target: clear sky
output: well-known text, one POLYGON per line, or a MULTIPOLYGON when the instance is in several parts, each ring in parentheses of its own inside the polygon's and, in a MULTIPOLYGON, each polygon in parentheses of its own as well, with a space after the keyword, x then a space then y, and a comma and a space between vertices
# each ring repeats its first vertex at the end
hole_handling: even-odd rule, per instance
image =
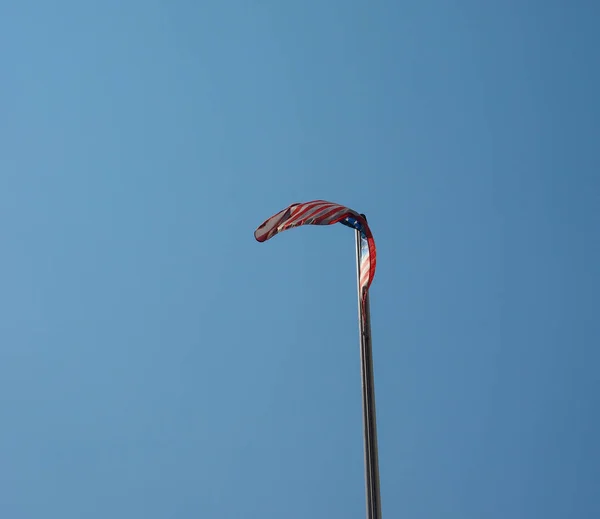
POLYGON ((359 519, 365 516, 359 360, 353 231, 342 226, 295 229, 259 245, 252 232, 264 219, 293 202, 325 198, 367 214, 378 246, 378 267, 371 295, 383 515, 387 519, 597 519, 600 515, 600 317, 600 141, 600 4, 591 0, 500 1, 198 0, 5 1, 0 4, 0 511, 2 519, 246 519, 359 519))

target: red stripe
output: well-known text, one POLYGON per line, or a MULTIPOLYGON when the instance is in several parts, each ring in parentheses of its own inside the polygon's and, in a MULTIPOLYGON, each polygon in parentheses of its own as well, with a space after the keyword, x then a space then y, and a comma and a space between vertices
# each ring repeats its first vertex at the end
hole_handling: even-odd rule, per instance
POLYGON ((370 268, 365 268, 367 269, 361 269, 361 273, 360 282, 361 286, 363 286, 368 283, 370 276, 370 268))
POLYGON ((291 215, 290 219, 287 221, 291 224, 299 220, 304 216, 311 212, 312 210, 317 209, 317 212, 324 209, 329 206, 337 206, 337 204, 322 201, 318 201, 318 203, 307 203, 306 206, 301 209, 295 214, 291 215))
POLYGON ((295 212, 291 216, 292 218, 296 218, 309 211, 319 206, 328 205, 332 203, 324 201, 314 201, 303 204, 297 207, 295 212))
MULTIPOLYGON (((345 208, 337 206, 320 216, 313 222, 314 224, 323 223, 329 218, 330 218, 337 213, 344 210, 345 208)), ((312 216, 307 216, 307 217, 303 219, 302 224, 306 222, 309 218, 312 218, 312 216)), ((326 208, 320 208, 318 212, 322 211, 322 210, 326 208)))
POLYGON ((333 224, 342 219, 348 215, 347 208, 341 207, 333 211, 328 213, 319 218, 323 220, 327 219, 329 224, 333 224))
POLYGON ((277 233, 277 227, 279 227, 284 219, 286 212, 291 211, 294 206, 298 205, 298 203, 295 203, 280 211, 266 220, 259 226, 255 232, 255 237, 259 242, 263 242, 267 240, 277 233), (267 226, 268 223, 271 230, 267 231, 261 231, 262 228, 267 226))

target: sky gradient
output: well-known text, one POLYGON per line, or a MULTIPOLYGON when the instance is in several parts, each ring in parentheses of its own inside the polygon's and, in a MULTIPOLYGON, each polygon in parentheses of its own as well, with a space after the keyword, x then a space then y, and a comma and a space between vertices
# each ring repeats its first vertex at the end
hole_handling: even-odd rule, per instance
POLYGON ((366 213, 379 251, 371 300, 383 518, 389 519, 597 519, 600 515, 600 351, 600 239, 600 69, 598 65, 600 4, 590 1, 345 1, 109 0, 0 2, 0 316, 0 517, 8 519, 158 519, 166 518, 357 519, 365 517, 359 360, 353 231, 342 226, 293 229, 261 245, 252 236, 257 225, 290 203, 324 198, 366 213))

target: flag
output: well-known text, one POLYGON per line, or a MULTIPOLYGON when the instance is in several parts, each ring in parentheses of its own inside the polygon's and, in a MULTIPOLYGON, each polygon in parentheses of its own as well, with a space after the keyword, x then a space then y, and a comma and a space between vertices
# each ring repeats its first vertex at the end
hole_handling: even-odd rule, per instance
POLYGON ((304 203, 294 203, 272 216, 256 229, 254 234, 257 241, 264 242, 281 232, 296 227, 304 225, 329 225, 337 223, 341 223, 360 232, 361 241, 360 253, 359 286, 362 294, 366 294, 373 280, 376 266, 376 250, 374 240, 365 217, 349 208, 338 204, 321 200, 316 200, 304 203))

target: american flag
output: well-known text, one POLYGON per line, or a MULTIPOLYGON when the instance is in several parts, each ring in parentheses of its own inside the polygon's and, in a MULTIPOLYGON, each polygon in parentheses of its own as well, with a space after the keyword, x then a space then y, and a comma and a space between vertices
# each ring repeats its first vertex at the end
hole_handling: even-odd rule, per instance
POLYGON ((372 282, 374 276, 376 263, 376 252, 374 239, 364 216, 342 205, 322 200, 316 200, 304 203, 294 203, 271 217, 258 227, 254 234, 257 241, 262 242, 266 241, 282 231, 303 225, 328 225, 339 223, 358 230, 361 236, 360 261, 360 278, 359 285, 361 290, 365 295, 372 282))

